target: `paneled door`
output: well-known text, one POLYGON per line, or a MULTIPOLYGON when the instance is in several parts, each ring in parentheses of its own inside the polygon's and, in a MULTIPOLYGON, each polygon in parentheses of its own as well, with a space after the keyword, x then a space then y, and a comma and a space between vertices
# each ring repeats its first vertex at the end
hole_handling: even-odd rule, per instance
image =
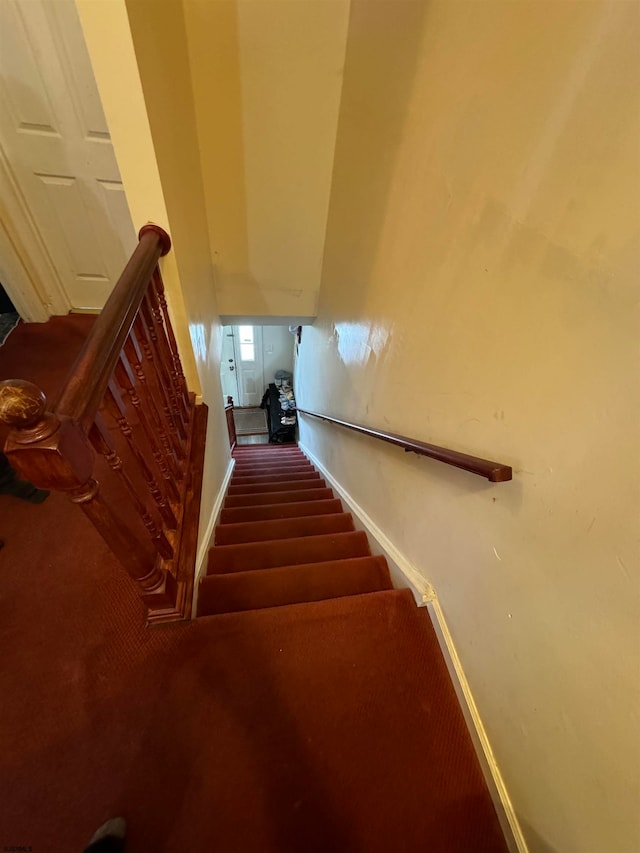
POLYGON ((262 328, 258 326, 240 325, 234 327, 237 377, 239 400, 239 405, 243 407, 258 406, 261 402, 264 391, 262 338, 262 328))
POLYGON ((70 308, 101 308, 137 242, 74 0, 0 0, 0 151, 30 225, 30 234, 20 234, 26 251, 34 238, 47 255, 70 308))

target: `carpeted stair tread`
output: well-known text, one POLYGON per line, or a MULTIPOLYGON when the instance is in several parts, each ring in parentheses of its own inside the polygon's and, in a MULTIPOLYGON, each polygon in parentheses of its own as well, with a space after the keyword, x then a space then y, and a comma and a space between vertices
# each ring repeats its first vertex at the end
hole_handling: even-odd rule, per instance
POLYGON ((214 538, 214 545, 241 544, 251 542, 263 542, 349 531, 354 530, 353 520, 351 514, 342 512, 335 514, 326 514, 280 519, 271 519, 243 522, 232 524, 221 524, 216 527, 214 538))
POLYGON ((228 574, 208 575, 201 582, 198 598, 198 615, 207 615, 280 606, 392 589, 388 568, 384 557, 376 556, 324 562, 312 564, 274 568, 268 571, 253 571, 228 574))
POLYGON ((235 485, 229 485, 228 495, 247 494, 253 494, 269 492, 276 492, 302 490, 306 490, 315 488, 322 489, 326 488, 326 482, 322 479, 306 479, 302 480, 291 480, 263 483, 259 483, 235 485))
POLYGON ((280 449, 266 445, 262 451, 257 448, 258 447, 246 450, 236 447, 233 453, 234 459, 287 459, 292 458, 305 459, 307 458, 302 451, 295 448, 284 448, 280 449))
POLYGON ((259 461, 272 460, 277 461, 291 459, 301 459, 306 460, 307 458, 300 450, 276 450, 272 449, 245 451, 240 451, 236 448, 233 453, 233 457, 238 460, 259 461))
POLYGON ((242 468, 243 469, 254 468, 276 469, 287 468, 306 465, 310 466, 313 464, 305 457, 290 457, 286 458, 277 458, 279 459, 268 458, 258 460, 254 459, 249 460, 234 458, 236 469, 242 468))
POLYGON ((242 457, 234 457, 236 464, 244 466, 257 465, 268 467, 275 467, 283 465, 311 464, 308 458, 301 454, 295 455, 275 457, 263 457, 250 459, 246 459, 242 457))
POLYGON ((258 542, 228 545, 217 545, 210 549, 207 574, 226 572, 247 571, 339 559, 348 557, 369 556, 370 551, 366 535, 361 531, 346 532, 285 539, 268 542, 258 542))
POLYGON ((305 468, 313 468, 312 462, 305 458, 293 458, 289 459, 269 460, 258 461, 256 460, 246 461, 235 459, 235 470, 264 469, 266 473, 272 472, 277 473, 283 469, 289 469, 298 467, 305 468))
POLYGON ((259 467, 249 466, 242 468, 235 467, 232 475, 234 478, 241 477, 266 477, 291 474, 301 474, 316 473, 316 470, 311 466, 279 466, 277 470, 263 470, 259 467))
POLYGON ((234 449, 234 454, 260 452, 268 452, 277 453, 294 452, 301 453, 301 451, 297 444, 293 443, 282 443, 280 444, 241 445, 237 445, 234 449))
MULTIPOLYGON (((203 678, 209 686, 209 699, 182 733, 191 757, 188 769, 189 797, 178 798, 179 811, 173 813, 170 839, 155 830, 159 803, 149 813, 140 850, 188 844, 194 849, 265 853, 304 851, 311 853, 388 853, 395 850, 410 853, 505 853, 507 849, 430 619, 408 591, 396 590, 199 618, 192 627, 188 647, 182 650, 183 665, 172 673, 169 706, 161 692, 160 727, 139 760, 154 767, 164 761, 162 742, 188 696, 200 695, 203 678)), ((149 774, 153 792, 163 790, 154 774, 149 774)))
POLYGON ((339 513, 343 511, 341 502, 338 498, 329 500, 307 501, 298 501, 245 507, 227 508, 221 509, 220 524, 233 524, 241 522, 308 516, 339 513))
POLYGON ((230 508, 269 505, 280 503, 319 501, 328 500, 334 498, 333 491, 329 488, 324 487, 307 490, 285 490, 280 492, 250 493, 235 495, 227 495, 224 502, 224 508, 230 508))
POLYGON ((236 460, 234 468, 234 474, 239 471, 245 474, 256 471, 264 475, 273 474, 279 474, 283 471, 294 471, 299 468, 302 471, 315 471, 313 465, 307 460, 297 460, 294 462, 286 462, 288 463, 279 462, 273 465, 268 465, 263 462, 240 463, 236 460))
POLYGON ((283 471, 299 469, 303 470, 308 469, 314 469, 309 461, 302 460, 280 461, 276 463, 258 462, 249 463, 236 460, 234 472, 258 471, 264 473, 278 473, 283 471))
POLYGON ((316 471, 312 469, 295 472, 288 471, 276 474, 257 474, 249 475, 247 474, 233 475, 231 481, 231 485, 261 484, 285 482, 290 481, 313 480, 320 479, 320 474, 316 471))
POLYGON ((290 473, 302 473, 315 471, 314 467, 309 464, 307 465, 296 464, 294 465, 280 465, 275 468, 256 466, 234 466, 233 476, 265 476, 290 473))
POLYGON ((253 456, 238 455, 234 453, 233 457, 236 463, 240 465, 250 465, 254 464, 258 465, 273 466, 284 464, 294 464, 309 463, 310 461, 307 457, 300 453, 283 454, 269 455, 264 453, 253 456))

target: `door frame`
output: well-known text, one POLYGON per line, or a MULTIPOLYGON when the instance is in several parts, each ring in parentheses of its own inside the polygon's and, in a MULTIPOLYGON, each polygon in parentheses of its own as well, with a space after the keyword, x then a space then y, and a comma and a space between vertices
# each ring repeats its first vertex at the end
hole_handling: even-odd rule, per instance
MULTIPOLYGON (((259 405, 259 401, 257 404, 245 405, 243 398, 242 383, 239 365, 242 363, 240 359, 237 344, 239 344, 239 326, 251 325, 254 330, 254 343, 255 351, 260 354, 260 368, 262 393, 264 393, 264 357, 263 346, 262 327, 252 323, 246 322, 233 325, 234 335, 233 342, 236 379, 238 391, 238 408, 254 408, 259 405)), ((260 398, 263 394, 259 394, 260 398)))
MULTIPOLYGON (((239 401, 239 389, 237 369, 237 362, 235 342, 235 334, 233 325, 222 325, 222 334, 231 338, 231 347, 233 358, 233 384, 235 388, 235 393, 228 395, 223 391, 223 397, 226 405, 227 396, 232 396, 234 407, 238 407, 239 401), (225 330, 230 330, 230 333, 225 330)), ((223 361, 224 355, 224 342, 221 348, 220 362, 221 374, 221 384, 224 384, 222 380, 222 371, 228 368, 228 363, 223 361)))

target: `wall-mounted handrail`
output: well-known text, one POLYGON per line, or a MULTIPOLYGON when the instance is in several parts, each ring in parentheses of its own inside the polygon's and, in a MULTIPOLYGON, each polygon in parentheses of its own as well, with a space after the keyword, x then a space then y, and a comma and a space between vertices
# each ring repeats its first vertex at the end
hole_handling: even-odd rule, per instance
POLYGON ((504 482, 512 479, 512 468, 505 464, 477 457, 449 449, 426 443, 401 435, 371 428, 364 425, 350 422, 326 415, 311 411, 298 407, 298 412, 395 445, 409 452, 428 457, 483 477, 492 482, 504 482))

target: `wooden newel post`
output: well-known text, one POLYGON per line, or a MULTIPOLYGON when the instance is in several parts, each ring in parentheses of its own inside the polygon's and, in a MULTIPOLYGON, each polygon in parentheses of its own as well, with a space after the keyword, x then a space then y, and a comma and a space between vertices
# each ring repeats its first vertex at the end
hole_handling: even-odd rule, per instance
POLYGON ((66 492, 72 501, 80 506, 127 571, 147 593, 159 588, 164 583, 164 574, 138 537, 131 534, 113 514, 101 496, 99 483, 93 476, 95 455, 92 447, 78 424, 69 418, 47 411, 45 394, 35 385, 21 380, 0 381, 0 421, 11 428, 5 447, 5 452, 18 473, 38 487, 66 492))

